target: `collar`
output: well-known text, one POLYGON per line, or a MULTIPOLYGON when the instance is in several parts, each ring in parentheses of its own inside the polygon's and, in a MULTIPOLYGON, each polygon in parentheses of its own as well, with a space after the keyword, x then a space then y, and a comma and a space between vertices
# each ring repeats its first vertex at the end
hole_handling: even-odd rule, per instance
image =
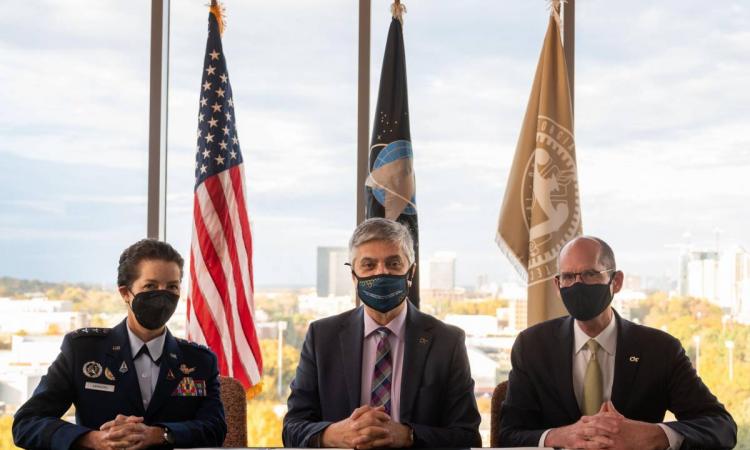
MULTIPOLYGON (((404 302, 407 302, 407 304, 398 315, 391 320, 386 326, 397 338, 401 338, 404 336, 404 332, 408 307, 408 299, 405 299, 404 302)), ((376 322, 364 310, 364 338, 366 338, 382 326, 376 322)))
POLYGON ((136 355, 143 345, 146 345, 153 360, 157 361, 162 355, 167 334, 166 330, 160 335, 144 344, 144 342, 126 325, 131 351, 132 352, 131 357, 136 355))
MULTIPOLYGON (((603 350, 610 355, 614 355, 617 341, 617 333, 616 318, 614 310, 610 322, 600 334, 594 337, 594 338, 603 350)), ((577 354, 583 349, 590 338, 580 327, 578 321, 574 321, 574 353, 577 354)))

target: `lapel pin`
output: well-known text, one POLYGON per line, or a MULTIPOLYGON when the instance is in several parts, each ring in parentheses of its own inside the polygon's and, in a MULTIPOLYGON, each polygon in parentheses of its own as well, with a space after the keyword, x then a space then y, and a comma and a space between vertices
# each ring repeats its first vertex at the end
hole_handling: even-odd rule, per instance
POLYGON ((113 374, 108 367, 105 367, 104 372, 105 378, 110 381, 115 381, 115 378, 113 374))
POLYGON ((177 355, 175 353, 171 353, 169 354, 171 358, 176 359, 177 359, 177 355))
POLYGON ((123 361, 119 369, 119 372, 124 374, 125 373, 128 371, 128 368, 125 362, 126 361, 123 361))
POLYGON ((168 371, 166 377, 167 380, 175 380, 175 376, 171 369, 168 369, 168 371))
POLYGON ((423 344, 423 345, 428 343, 428 339, 424 337, 420 337, 418 341, 420 343, 418 344, 423 344))
POLYGON ((112 347, 112 351, 120 351, 121 347, 122 346, 116 345, 112 347))
POLYGON ((633 363, 635 363, 639 362, 639 357, 634 356, 630 356, 629 361, 633 363))

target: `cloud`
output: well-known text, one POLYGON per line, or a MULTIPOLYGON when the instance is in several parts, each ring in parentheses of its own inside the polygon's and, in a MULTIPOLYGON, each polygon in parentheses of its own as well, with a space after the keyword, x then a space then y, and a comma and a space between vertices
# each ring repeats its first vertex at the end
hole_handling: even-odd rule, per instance
MULTIPOLYGON (((747 5, 736 1, 713 9, 700 2, 640 0, 617 9, 605 2, 579 2, 577 10, 576 137, 585 229, 610 239, 635 271, 661 273, 673 263, 674 253, 664 247, 688 228, 697 236, 710 235, 717 223, 725 230, 726 239, 747 243, 747 172, 750 167, 750 141, 745 131, 750 116, 747 83, 750 18, 747 5)), ((5 32, 0 42, 5 68, 1 71, 0 152, 14 172, 0 179, 5 198, 3 253, 18 252, 11 239, 60 241, 61 248, 33 247, 21 264, 29 274, 39 273, 39 259, 51 254, 64 258, 88 235, 120 243, 143 234, 148 110, 148 4, 133 2, 33 2, 0 20, 5 32), (117 228, 117 221, 133 226, 117 228)), ((230 2, 224 44, 237 110, 238 130, 246 166, 249 208, 255 234, 256 279, 262 284, 314 283, 315 246, 345 243, 355 223, 356 161, 357 2, 283 2, 230 2)), ((545 2, 499 2, 472 0, 460 3, 411 0, 405 26, 412 131, 423 255, 442 248, 458 252, 459 284, 474 284, 476 273, 490 273, 498 280, 513 273, 491 240, 548 19, 545 2)), ((188 2, 172 2, 170 58, 168 233, 183 250, 189 246, 198 94, 206 39, 206 7, 188 2)), ((389 16, 387 4, 372 4, 371 112, 375 102, 389 16)))

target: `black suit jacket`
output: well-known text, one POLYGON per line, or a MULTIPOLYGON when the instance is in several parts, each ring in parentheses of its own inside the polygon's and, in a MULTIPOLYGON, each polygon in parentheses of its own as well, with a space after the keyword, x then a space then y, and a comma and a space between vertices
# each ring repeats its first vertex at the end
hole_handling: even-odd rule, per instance
MULTIPOLYGON (((684 436, 682 449, 731 448, 735 446, 737 427, 730 415, 697 375, 680 342, 669 334, 622 319, 615 313, 618 330, 613 383, 611 399, 617 410, 629 419, 655 423, 662 423, 666 410, 672 411, 678 421, 665 424, 684 436)), ((574 319, 568 316, 537 324, 522 332, 515 341, 511 356, 512 370, 509 376, 508 393, 502 406, 499 435, 502 446, 537 446, 541 436, 546 429, 569 425, 579 420, 582 415, 576 400, 572 384, 573 332, 574 319)))
POLYGON ((208 348, 173 337, 168 329, 161 359, 159 378, 148 408, 144 409, 125 324, 125 320, 114 328, 86 328, 68 334, 64 338, 60 354, 50 367, 31 397, 15 414, 13 429, 14 440, 17 446, 29 449, 44 449, 67 450, 77 438, 122 414, 143 417, 146 425, 165 426, 172 431, 178 447, 205 447, 222 445, 226 432, 226 427, 218 377, 217 358, 208 348), (73 403, 76 409, 76 425, 60 419, 73 403), (99 368, 85 375, 83 366, 99 368), (184 390, 192 384, 199 386, 194 390, 184 390))
MULTIPOLYGON (((463 331, 422 313, 409 303, 406 320, 400 403, 400 422, 411 426, 414 431, 415 447, 480 447, 481 439, 478 430, 480 419, 473 392, 474 382, 471 377, 463 331)), ((313 322, 307 332, 295 378, 292 383, 283 429, 283 443, 289 447, 308 447, 311 438, 321 432, 331 423, 345 419, 361 404, 360 398, 363 337, 363 306, 339 315, 313 322)))

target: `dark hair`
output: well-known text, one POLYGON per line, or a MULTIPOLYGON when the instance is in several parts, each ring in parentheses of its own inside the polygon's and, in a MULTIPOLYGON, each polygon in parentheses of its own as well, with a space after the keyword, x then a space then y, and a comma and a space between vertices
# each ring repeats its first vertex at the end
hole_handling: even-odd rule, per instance
POLYGON ((176 263, 180 270, 180 278, 182 278, 184 261, 180 254, 169 244, 155 239, 142 239, 125 249, 122 253, 119 259, 117 282, 119 286, 126 286, 129 288, 139 275, 138 270, 138 266, 141 261, 148 260, 157 260, 176 263))

